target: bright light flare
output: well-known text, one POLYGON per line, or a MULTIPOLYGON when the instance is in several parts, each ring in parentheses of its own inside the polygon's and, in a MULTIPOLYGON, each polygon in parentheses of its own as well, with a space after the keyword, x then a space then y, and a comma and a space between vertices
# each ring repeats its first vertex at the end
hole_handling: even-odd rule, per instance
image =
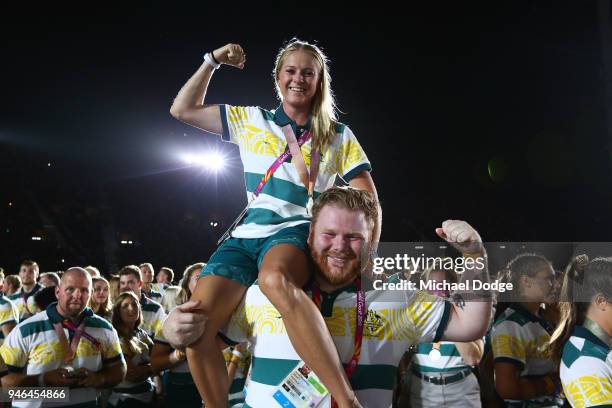
POLYGON ((225 158, 222 154, 216 153, 208 153, 196 155, 197 154, 184 154, 181 159, 188 165, 198 166, 206 168, 211 171, 216 172, 222 170, 225 166, 225 158))

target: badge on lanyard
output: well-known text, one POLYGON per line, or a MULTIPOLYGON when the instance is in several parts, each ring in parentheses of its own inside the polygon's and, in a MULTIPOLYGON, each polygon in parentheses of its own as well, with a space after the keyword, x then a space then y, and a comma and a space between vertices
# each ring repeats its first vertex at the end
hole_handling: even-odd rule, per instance
POLYGON ((282 407, 299 408, 315 408, 324 406, 325 401, 329 402, 329 392, 316 375, 302 360, 296 367, 286 376, 274 392, 272 396, 277 403, 282 407))

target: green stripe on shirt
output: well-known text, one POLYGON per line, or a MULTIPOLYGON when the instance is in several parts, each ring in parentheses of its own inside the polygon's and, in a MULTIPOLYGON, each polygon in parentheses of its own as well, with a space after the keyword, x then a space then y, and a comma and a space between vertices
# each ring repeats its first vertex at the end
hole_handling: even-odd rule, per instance
POLYGON ((21 336, 24 338, 31 335, 42 332, 54 330, 52 325, 49 320, 45 319, 46 320, 41 320, 29 323, 25 323, 24 325, 20 327, 21 336))
POLYGON ((242 224, 248 224, 253 223, 263 225, 276 225, 289 222, 298 221, 310 221, 310 219, 305 216, 301 215, 297 215, 285 218, 273 211, 268 209, 258 208, 249 209, 245 218, 242 224))
MULTIPOLYGON (((262 193, 266 194, 301 207, 306 207, 308 194, 306 188, 283 179, 272 177, 263 188, 262 193)), ((252 192, 255 190, 262 179, 264 174, 245 172, 244 174, 246 187, 247 191, 252 192)), ((315 199, 321 194, 315 191, 313 195, 315 199)))
POLYGON ((267 385, 277 385, 288 375, 290 371, 296 367, 300 360, 276 359, 257 357, 253 356, 251 366, 251 380, 260 383, 267 385))

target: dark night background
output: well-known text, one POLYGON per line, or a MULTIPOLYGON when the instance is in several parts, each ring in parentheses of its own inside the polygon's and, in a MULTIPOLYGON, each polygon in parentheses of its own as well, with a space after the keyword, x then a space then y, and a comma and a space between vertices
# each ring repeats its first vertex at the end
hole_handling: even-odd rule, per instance
POLYGON ((74 264, 93 264, 110 273, 121 264, 151 261, 156 268, 165 264, 180 272, 187 263, 207 260, 218 237, 246 202, 237 148, 173 119, 168 112, 175 94, 200 64, 203 53, 233 41, 242 45, 248 56, 244 72, 225 66, 213 76, 208 101, 273 108, 277 106, 271 74, 278 47, 294 36, 319 43, 330 57, 333 83, 343 122, 351 126, 373 164, 373 175, 384 210, 382 241, 435 241, 434 228, 446 218, 463 218, 478 228, 485 241, 610 241, 612 190, 612 139, 609 122, 612 66, 605 63, 612 51, 604 38, 609 28, 610 13, 596 1, 553 2, 509 1, 487 6, 433 6, 423 10, 404 4, 405 11, 386 9, 385 14, 363 8, 355 15, 288 2, 247 9, 233 3, 220 10, 172 6, 160 2, 115 13, 91 11, 85 15, 3 15, 0 30, 0 167, 2 171, 0 195, 0 266, 15 273, 21 258, 38 259, 42 270, 58 270, 74 264), (214 149, 229 157, 228 167, 216 176, 198 167, 185 167, 180 154, 214 149), (132 240, 134 245, 121 245, 120 240, 132 240))

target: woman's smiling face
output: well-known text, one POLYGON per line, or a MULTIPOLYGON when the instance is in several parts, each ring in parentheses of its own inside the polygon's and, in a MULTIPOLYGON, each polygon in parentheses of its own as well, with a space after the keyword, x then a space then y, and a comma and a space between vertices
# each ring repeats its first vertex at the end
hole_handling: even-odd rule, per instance
POLYGON ((318 88, 320 81, 320 67, 315 57, 307 51, 301 50, 296 50, 287 55, 278 73, 277 82, 283 100, 283 104, 287 104, 296 109, 310 109, 318 88))

